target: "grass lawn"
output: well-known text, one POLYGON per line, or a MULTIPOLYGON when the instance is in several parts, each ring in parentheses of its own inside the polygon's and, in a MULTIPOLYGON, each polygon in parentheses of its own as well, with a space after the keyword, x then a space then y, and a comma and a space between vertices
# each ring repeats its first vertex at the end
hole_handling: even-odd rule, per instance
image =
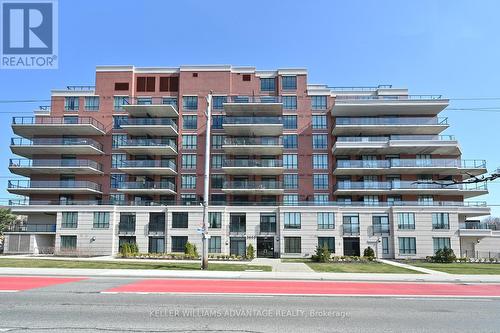
POLYGON ((500 275, 500 264, 471 263, 440 263, 418 262, 409 262, 408 264, 416 266, 444 272, 452 274, 495 274, 500 275))
MULTIPOLYGON (((200 262, 186 263, 176 263, 128 262, 92 261, 66 260, 32 259, 20 259, 0 258, 0 267, 13 267, 36 268, 72 268, 95 269, 142 269, 165 270, 200 270, 200 262)), ((209 263, 209 270, 218 271, 238 271, 253 270, 272 271, 271 266, 240 264, 216 263, 209 263)))
POLYGON ((363 263, 320 263, 314 262, 310 260, 304 259, 282 259, 283 262, 302 262, 306 264, 316 272, 350 273, 383 273, 406 274, 419 274, 420 272, 377 262, 363 263))

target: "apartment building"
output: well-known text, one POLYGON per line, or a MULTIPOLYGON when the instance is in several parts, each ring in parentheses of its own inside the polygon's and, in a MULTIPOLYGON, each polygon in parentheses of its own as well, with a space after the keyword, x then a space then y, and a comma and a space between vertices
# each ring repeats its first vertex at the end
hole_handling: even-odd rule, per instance
POLYGON ((467 227, 466 218, 488 215, 490 211, 484 202, 469 201, 474 197, 488 193, 485 184, 436 184, 431 181, 451 182, 487 172, 484 160, 463 160, 458 142, 452 135, 441 135, 449 126, 447 119, 438 115, 448 106, 448 100, 439 96, 413 96, 407 90, 389 86, 365 87, 332 87, 307 83, 306 69, 257 70, 252 67, 215 66, 184 66, 173 68, 140 68, 132 66, 98 66, 94 86, 70 86, 63 90, 52 90, 51 105, 36 110, 33 117, 13 117, 11 148, 18 157, 11 159, 9 168, 13 174, 28 178, 8 181, 8 191, 20 197, 10 203, 13 212, 27 216, 25 224, 15 226, 7 234, 5 251, 9 253, 76 253, 82 255, 115 255, 123 243, 135 242, 141 252, 182 252, 187 241, 201 245, 204 160, 210 158, 209 253, 243 255, 247 246, 252 243, 259 257, 309 257, 317 246, 327 245, 335 255, 359 255, 368 246, 374 248, 377 256, 385 258, 423 258, 444 247, 451 247, 457 254, 477 250, 482 240, 500 236, 496 231, 467 227), (205 156, 206 126, 211 126, 211 155, 205 156), (211 124, 206 123, 207 96, 213 92, 211 124))

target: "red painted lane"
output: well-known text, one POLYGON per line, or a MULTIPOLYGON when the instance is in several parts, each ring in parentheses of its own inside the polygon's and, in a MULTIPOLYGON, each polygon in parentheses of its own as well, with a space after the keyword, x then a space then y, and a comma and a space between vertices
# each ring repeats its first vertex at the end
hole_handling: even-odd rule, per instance
POLYGON ((69 278, 47 277, 29 277, 25 276, 21 277, 15 277, 11 276, 5 277, 0 277, 0 291, 19 291, 50 286, 64 283, 81 281, 86 278, 69 278))
POLYGON ((449 296, 500 297, 500 284, 473 284, 431 283, 385 283, 351 282, 315 281, 287 281, 237 280, 233 280, 165 279, 148 279, 110 289, 104 292, 127 293, 217 293, 242 294, 273 294, 298 295, 302 294, 313 295, 361 295, 384 296, 449 296))

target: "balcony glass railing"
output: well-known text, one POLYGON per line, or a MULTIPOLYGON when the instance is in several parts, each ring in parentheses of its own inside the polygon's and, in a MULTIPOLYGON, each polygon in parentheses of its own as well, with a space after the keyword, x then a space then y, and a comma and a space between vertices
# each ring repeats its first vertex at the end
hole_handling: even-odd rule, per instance
POLYGON ((176 170, 176 164, 174 161, 168 160, 127 160, 120 163, 119 167, 122 168, 170 168, 174 170, 176 170))
POLYGON ((456 141, 455 137, 452 135, 392 135, 390 136, 367 136, 361 137, 341 136, 337 137, 337 142, 388 142, 389 140, 393 140, 400 141, 398 140, 407 141, 456 141))
POLYGON ((23 159, 10 159, 9 167, 20 167, 24 168, 29 167, 71 167, 92 168, 97 170, 102 171, 102 166, 100 163, 90 160, 64 159, 43 159, 39 160, 23 159))
POLYGON ((448 167, 455 168, 486 168, 486 160, 468 160, 446 159, 392 159, 390 160, 337 160, 337 168, 405 168, 409 167, 414 168, 422 167, 423 168, 427 167, 432 168, 448 167))
POLYGON ((15 225, 8 228, 8 231, 13 232, 56 232, 56 224, 26 224, 24 225, 15 225))
POLYGON ((241 160, 237 159, 239 160, 225 160, 224 163, 224 167, 243 167, 241 168, 250 167, 274 168, 275 168, 284 166, 281 160, 268 159, 256 160, 241 160))
POLYGON ((336 117, 336 125, 448 125, 448 118, 444 117, 336 117))
POLYGON ((343 224, 342 226, 344 234, 359 234, 360 230, 360 228, 359 224, 343 224))
POLYGON ((373 234, 386 234, 390 233, 390 226, 387 224, 375 224, 371 226, 373 227, 372 228, 373 234))
POLYGON ((90 181, 48 181, 12 180, 8 180, 8 189, 23 189, 38 188, 36 189, 45 188, 53 189, 64 188, 84 188, 96 191, 101 191, 101 185, 90 181))
POLYGON ((169 105, 177 109, 177 106, 178 102, 176 97, 129 97, 125 99, 124 100, 124 105, 169 105))
POLYGON ((83 138, 36 138, 31 140, 23 138, 11 138, 11 145, 16 146, 78 146, 91 146, 99 150, 103 148, 101 144, 95 140, 83 138))
POLYGON ((254 145, 275 146, 283 146, 282 137, 233 137, 231 138, 225 138, 224 145, 254 145))
POLYGON ((442 99, 442 95, 336 95, 336 102, 343 102, 351 100, 382 100, 386 101, 397 100, 397 101, 401 100, 405 101, 406 100, 438 100, 442 99))
POLYGON ((279 96, 228 96, 227 99, 226 103, 281 103, 281 97, 279 96))
POLYGON ((175 141, 174 140, 148 139, 128 139, 125 141, 117 143, 119 147, 129 147, 133 146, 134 147, 138 146, 155 147, 165 147, 169 146, 173 148, 175 150, 177 150, 177 145, 175 141))
POLYGON ((458 184, 450 183, 445 181, 441 184, 430 183, 416 183, 416 181, 395 181, 389 182, 385 181, 377 182, 369 182, 343 181, 337 183, 335 187, 338 190, 359 190, 368 189, 384 190, 399 189, 455 189, 467 191, 483 190, 487 190, 487 186, 486 183, 480 183, 458 184))
POLYGON ((174 120, 170 118, 128 118, 127 120, 123 120, 120 125, 123 126, 128 126, 126 125, 135 126, 172 126, 177 131, 178 127, 174 120))
POLYGON ((229 181, 224 183, 223 188, 228 189, 246 189, 250 190, 255 189, 283 189, 283 187, 282 182, 276 181, 229 181))
POLYGON ((119 184, 118 188, 121 189, 142 190, 154 190, 159 189, 157 190, 165 189, 175 191, 175 184, 171 182, 163 181, 165 182, 126 182, 119 184))
POLYGON ((460 223, 459 226, 460 229, 464 229, 481 230, 500 230, 500 226, 496 224, 487 223, 475 222, 466 222, 464 223, 460 223))
POLYGON ((12 117, 12 125, 56 125, 60 124, 83 125, 92 125, 101 130, 104 131, 105 129, 104 125, 95 119, 90 117, 12 117))
POLYGON ((224 119, 223 124, 246 125, 253 125, 274 124, 283 124, 283 122, 282 117, 227 117, 227 115, 224 119))

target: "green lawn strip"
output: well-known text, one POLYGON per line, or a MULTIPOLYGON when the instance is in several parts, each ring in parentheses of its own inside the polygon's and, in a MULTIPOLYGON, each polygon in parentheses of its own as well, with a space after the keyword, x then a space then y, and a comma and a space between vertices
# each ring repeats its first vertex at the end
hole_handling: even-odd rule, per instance
MULTIPOLYGON (((69 260, 30 259, 20 259, 0 258, 0 267, 12 267, 35 268, 70 268, 93 269, 135 269, 170 270, 200 270, 200 262, 186 263, 175 263, 131 262, 89 261, 69 260)), ((272 271, 272 266, 241 264, 214 263, 209 263, 209 270, 218 271, 238 271, 253 270, 272 271)))
POLYGON ((453 274, 481 274, 500 275, 500 264, 476 263, 438 263, 420 262, 416 261, 408 263, 409 264, 415 266, 448 273, 453 274))
POLYGON ((420 272, 409 269, 394 266, 377 262, 365 263, 328 263, 306 262, 306 264, 316 272, 322 272, 345 273, 382 273, 405 274, 421 274, 420 272))

